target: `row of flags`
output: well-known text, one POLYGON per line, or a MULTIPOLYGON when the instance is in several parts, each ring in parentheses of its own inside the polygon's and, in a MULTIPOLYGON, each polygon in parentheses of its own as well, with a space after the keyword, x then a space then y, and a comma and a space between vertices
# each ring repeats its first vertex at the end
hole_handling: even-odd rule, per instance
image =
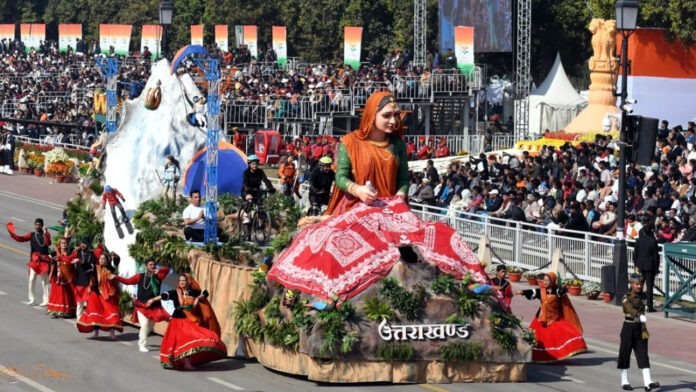
MULTIPOLYGON (((116 54, 128 55, 133 25, 114 24, 99 24, 99 44, 102 51, 107 52, 112 45, 116 54)), ((458 26, 455 29, 455 52, 457 59, 457 67, 463 72, 471 72, 474 67, 474 27, 458 26)), ((344 31, 344 63, 358 69, 360 65, 362 48, 362 27, 345 26, 344 31)), ((20 38, 28 53, 32 48, 38 51, 41 41, 46 39, 46 24, 20 24, 20 38)), ((141 36, 141 54, 146 45, 150 51, 153 59, 160 57, 163 30, 161 25, 143 25, 141 36)), ((258 59, 258 26, 252 25, 235 26, 235 43, 238 48, 242 44, 247 46, 252 56, 258 59)), ((59 48, 60 52, 66 52, 69 45, 75 50, 76 40, 82 38, 82 24, 58 24, 59 48)), ((287 34, 285 26, 272 26, 272 47, 276 53, 278 63, 283 67, 287 62, 287 34)), ((229 50, 229 36, 228 25, 215 25, 215 41, 219 48, 225 51, 229 50)), ((191 25, 191 45, 203 45, 204 25, 191 25)), ((16 27, 14 24, 0 24, 0 39, 14 40, 16 27)))

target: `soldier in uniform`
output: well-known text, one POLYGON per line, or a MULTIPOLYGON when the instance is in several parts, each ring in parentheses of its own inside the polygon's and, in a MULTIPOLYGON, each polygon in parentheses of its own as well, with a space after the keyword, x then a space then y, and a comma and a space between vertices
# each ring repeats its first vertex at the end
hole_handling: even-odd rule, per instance
POLYGON ((631 352, 634 350, 639 369, 642 369, 645 388, 646 391, 651 391, 661 385, 657 382, 652 381, 650 373, 650 368, 648 353, 648 341, 649 335, 646 326, 647 319, 645 314, 646 306, 646 297, 642 290, 643 278, 640 274, 632 274, 629 279, 629 291, 622 299, 624 317, 625 317, 620 336, 620 344, 617 368, 621 371, 621 376, 622 390, 634 390, 628 380, 628 369, 630 366, 630 360, 631 352))

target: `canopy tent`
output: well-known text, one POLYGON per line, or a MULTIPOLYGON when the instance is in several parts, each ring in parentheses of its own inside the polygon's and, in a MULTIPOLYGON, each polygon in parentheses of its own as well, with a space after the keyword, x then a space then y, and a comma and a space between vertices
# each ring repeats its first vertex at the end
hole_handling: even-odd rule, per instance
POLYGON ((582 97, 575 89, 570 82, 565 72, 560 58, 560 54, 557 54, 554 64, 546 78, 541 85, 532 92, 529 97, 529 131, 533 133, 543 133, 544 130, 556 131, 563 130, 587 105, 587 100, 582 97))
MULTIPOLYGON (((243 173, 247 166, 247 158, 245 154, 233 145, 224 141, 220 141, 218 145, 218 194, 230 193, 238 197, 241 193, 243 181, 243 173)), ((184 189, 184 195, 190 195, 191 190, 200 190, 202 198, 205 198, 205 183, 207 155, 207 149, 204 148, 195 154, 186 167, 182 181, 184 189)))

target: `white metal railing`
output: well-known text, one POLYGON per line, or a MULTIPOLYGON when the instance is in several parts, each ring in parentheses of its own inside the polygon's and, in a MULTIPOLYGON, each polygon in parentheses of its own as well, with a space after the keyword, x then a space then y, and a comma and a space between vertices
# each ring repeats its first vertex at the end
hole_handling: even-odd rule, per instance
POLYGON ((15 140, 21 143, 41 145, 44 146, 63 147, 62 148, 78 150, 83 151, 89 151, 89 146, 85 146, 81 145, 64 142, 56 142, 52 135, 48 135, 42 139, 37 139, 24 136, 15 136, 15 140))
MULTIPOLYGON (((576 275, 579 279, 600 282, 602 267, 613 264, 614 237, 585 232, 566 230, 551 230, 546 227, 529 223, 495 219, 482 215, 467 215, 447 208, 411 203, 412 210, 423 219, 447 223, 458 231, 472 248, 476 249, 481 238, 485 235, 490 239, 492 262, 515 266, 530 270, 548 270, 555 250, 561 248, 568 272, 576 275)), ((628 271, 634 271, 633 257, 634 253, 633 242, 628 242, 628 271)), ((658 274, 654 285, 665 293, 666 287, 663 274, 658 274)), ((679 280, 674 271, 669 278, 670 288, 679 287, 679 280)), ((661 271, 665 270, 664 252, 661 252, 661 271)), ((685 300, 696 301, 696 299, 685 296, 685 300)), ((671 292, 667 295, 675 294, 671 292)))

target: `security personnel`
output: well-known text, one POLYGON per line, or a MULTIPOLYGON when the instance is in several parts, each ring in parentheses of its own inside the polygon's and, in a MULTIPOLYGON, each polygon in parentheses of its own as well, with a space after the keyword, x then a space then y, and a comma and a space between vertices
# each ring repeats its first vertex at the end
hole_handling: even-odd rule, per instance
POLYGON ((652 381, 650 373, 650 368, 648 353, 648 341, 649 335, 646 326, 647 319, 645 314, 646 306, 646 297, 642 290, 643 278, 640 274, 632 274, 629 278, 629 291, 622 299, 624 317, 624 321, 620 335, 620 344, 617 368, 621 371, 621 377, 622 389, 629 391, 633 389, 628 380, 628 369, 630 366, 630 360, 631 352, 634 350, 639 369, 642 369, 645 388, 646 391, 651 391, 656 388, 659 388, 660 384, 652 381))

